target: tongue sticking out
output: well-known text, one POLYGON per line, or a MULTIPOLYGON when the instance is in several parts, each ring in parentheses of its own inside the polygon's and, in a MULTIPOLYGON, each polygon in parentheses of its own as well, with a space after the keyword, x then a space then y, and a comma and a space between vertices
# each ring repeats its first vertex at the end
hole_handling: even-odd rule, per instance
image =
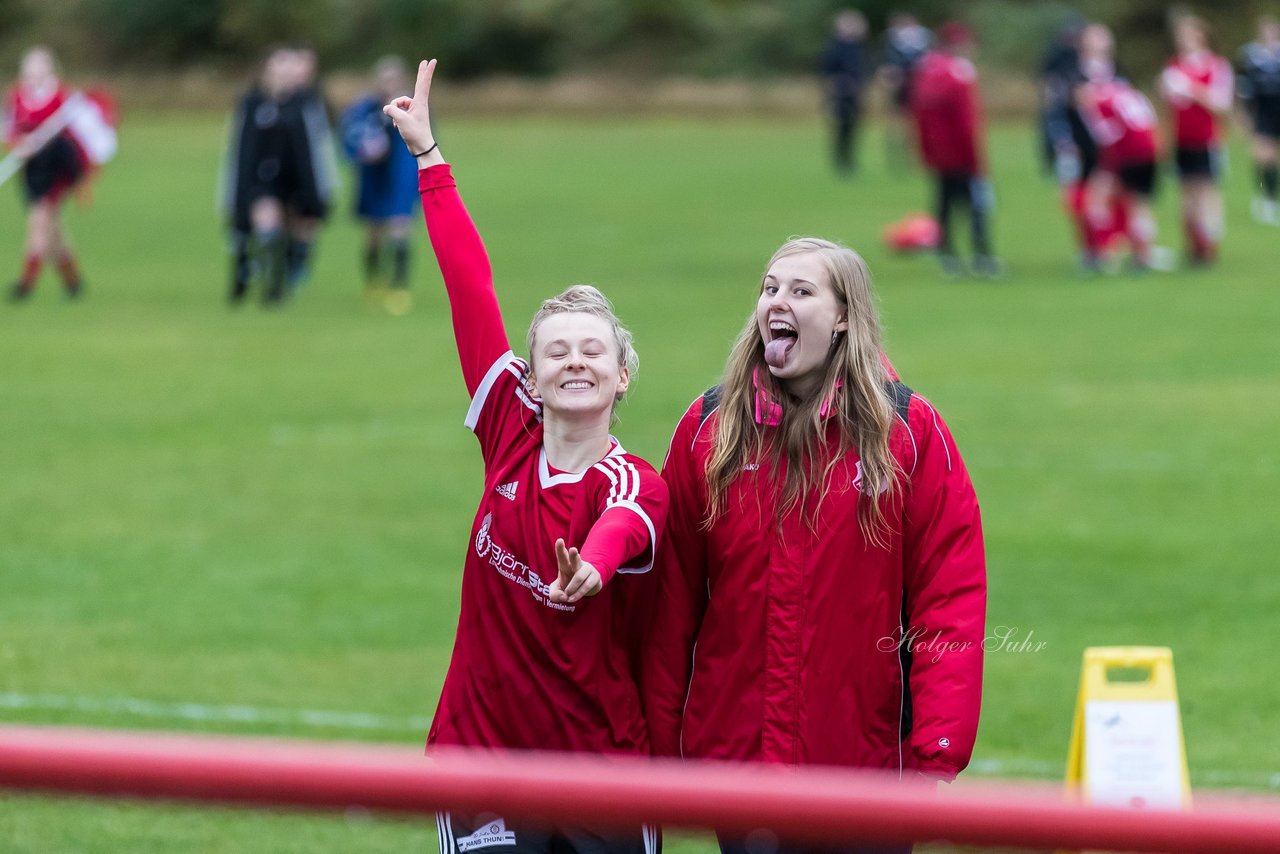
POLYGON ((780 337, 766 343, 764 356, 768 365, 775 368, 783 367, 787 356, 795 344, 797 339, 793 337, 780 337))

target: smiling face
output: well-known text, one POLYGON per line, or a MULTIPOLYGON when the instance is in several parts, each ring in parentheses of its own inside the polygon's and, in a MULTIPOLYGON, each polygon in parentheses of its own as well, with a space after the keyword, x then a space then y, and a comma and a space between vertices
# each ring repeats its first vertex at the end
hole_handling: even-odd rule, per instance
POLYGON ((619 349, 611 324, 603 318, 589 313, 569 311, 550 315, 541 321, 534 332, 531 353, 533 390, 541 398, 545 413, 552 418, 610 417, 616 400, 626 391, 630 380, 628 368, 620 364, 619 349))
POLYGON ((779 257, 766 272, 756 310, 757 325, 765 347, 765 359, 770 371, 792 393, 804 397, 821 382, 830 354, 834 335, 848 330, 847 309, 838 298, 822 258, 815 251, 779 257))

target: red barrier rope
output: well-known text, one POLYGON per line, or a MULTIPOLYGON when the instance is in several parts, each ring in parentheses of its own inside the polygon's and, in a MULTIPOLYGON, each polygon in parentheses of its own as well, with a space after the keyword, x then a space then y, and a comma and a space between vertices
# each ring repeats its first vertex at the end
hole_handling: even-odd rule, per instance
POLYGON ((238 738, 28 727, 0 727, 0 787, 101 795, 167 798, 274 806, 431 813, 444 808, 468 812, 493 811, 510 820, 588 820, 602 824, 656 823, 672 827, 714 827, 735 834, 765 827, 789 841, 835 845, 943 840, 968 845, 1178 852, 1280 852, 1280 809, 1245 803, 1200 806, 1188 811, 1147 811, 1081 806, 1018 789, 968 785, 940 797, 931 786, 846 770, 709 763, 683 763, 552 754, 500 755, 452 750, 427 759, 413 749, 238 738))

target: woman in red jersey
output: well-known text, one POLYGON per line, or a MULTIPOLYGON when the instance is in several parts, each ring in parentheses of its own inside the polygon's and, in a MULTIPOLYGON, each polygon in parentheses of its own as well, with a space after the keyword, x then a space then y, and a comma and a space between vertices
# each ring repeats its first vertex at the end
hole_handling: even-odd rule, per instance
MULTIPOLYGON (((721 384, 695 400, 677 425, 663 470, 672 497, 668 528, 658 561, 664 585, 645 639, 644 697, 655 753, 691 758, 881 769, 895 776, 950 780, 967 765, 974 742, 980 706, 986 590, 979 503, 947 426, 931 404, 902 383, 884 358, 869 272, 857 252, 822 239, 798 238, 784 244, 768 261, 751 315, 728 357, 721 384)), ((752 845, 721 837, 724 852, 746 852, 752 845)))
POLYGON ((1184 14, 1174 22, 1173 31, 1177 54, 1166 66, 1160 77, 1160 94, 1172 113, 1176 168, 1179 178, 1187 260, 1193 267, 1215 262, 1224 227, 1222 196, 1218 186, 1221 173, 1221 122, 1232 107, 1234 95, 1234 72, 1229 62, 1210 51, 1208 24, 1201 18, 1184 14))
POLYGON ((68 296, 79 297, 82 285, 75 259, 60 222, 61 203, 67 193, 83 179, 87 171, 84 159, 69 135, 60 127, 50 136, 50 128, 59 125, 57 115, 71 94, 60 82, 53 54, 47 48, 37 47, 28 51, 21 61, 19 81, 8 97, 4 139, 24 160, 25 198, 28 206, 26 247, 22 272, 10 292, 10 300, 25 300, 33 291, 45 260, 52 260, 61 276, 68 296))
POLYGON ((1105 25, 1095 23, 1087 25, 1081 36, 1082 80, 1075 88, 1073 98, 1080 115, 1098 149, 1098 167, 1087 179, 1084 189, 1084 211, 1093 222, 1095 234, 1101 234, 1111 223, 1118 206, 1123 211, 1131 250, 1130 269, 1137 271, 1166 267, 1156 250, 1157 224, 1153 204, 1156 187, 1159 144, 1156 113, 1148 98, 1117 73, 1112 62, 1113 36, 1105 25))
MULTIPOLYGON (((436 62, 421 63, 413 97, 397 98, 385 108, 419 165, 418 181, 427 228, 448 291, 463 376, 472 399, 465 422, 480 440, 486 488, 473 524, 462 580, 460 618, 451 661, 427 745, 648 755, 650 748, 635 675, 638 651, 634 603, 655 580, 647 574, 667 510, 667 489, 649 463, 627 452, 609 432, 615 406, 627 390, 637 364, 630 337, 598 290, 580 284, 543 303, 528 332, 529 360, 514 356, 506 337, 485 248, 461 200, 431 128, 427 99, 436 62)), ((630 833, 592 828, 588 819, 573 826, 509 826, 501 816, 446 814, 439 816, 442 854, 484 849, 531 854, 571 851, 583 854, 652 854, 659 845, 656 828, 638 827, 630 833)))

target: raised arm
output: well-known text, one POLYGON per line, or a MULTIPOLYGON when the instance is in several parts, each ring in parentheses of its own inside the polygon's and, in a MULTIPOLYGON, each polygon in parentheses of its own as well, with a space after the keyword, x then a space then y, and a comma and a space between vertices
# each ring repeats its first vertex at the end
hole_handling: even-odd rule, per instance
POLYGON ((510 348, 493 285, 491 268, 485 247, 459 195, 449 166, 442 156, 431 127, 428 105, 428 97, 436 60, 420 63, 413 96, 397 98, 382 109, 392 118, 410 152, 416 156, 419 168, 419 185, 425 222, 449 297, 455 336, 465 383, 469 394, 474 395, 489 369, 510 348))

